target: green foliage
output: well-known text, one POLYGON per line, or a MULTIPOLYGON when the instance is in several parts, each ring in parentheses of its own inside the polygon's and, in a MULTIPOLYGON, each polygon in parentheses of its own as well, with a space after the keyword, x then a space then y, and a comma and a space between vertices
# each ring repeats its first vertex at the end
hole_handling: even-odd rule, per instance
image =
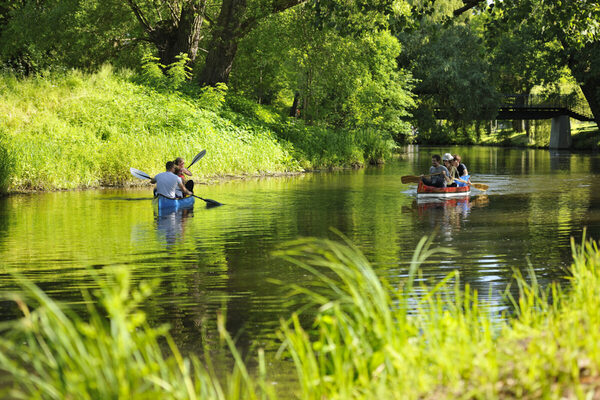
MULTIPOLYGON (((286 93, 292 96, 297 91, 300 95, 301 118, 310 123, 323 124, 339 129, 353 130, 366 128, 389 132, 396 138, 404 138, 410 131, 407 121, 410 109, 414 104, 410 90, 413 84, 409 74, 397 69, 396 57, 401 53, 399 43, 387 30, 371 31, 351 36, 344 36, 334 28, 316 29, 314 9, 299 7, 265 21, 242 42, 232 78, 234 90, 253 95, 259 101, 272 102, 279 94, 286 93), (278 41, 266 40, 276 36, 278 41)), ((289 96, 287 102, 291 105, 292 100, 289 96)))
POLYGON ((7 148, 7 141, 5 136, 0 130, 0 194, 6 193, 10 185, 11 171, 14 165, 14 162, 7 148))
POLYGON ((172 90, 176 90, 180 89, 183 84, 191 79, 192 75, 192 70, 189 65, 190 59, 187 54, 182 53, 175 57, 177 61, 169 65, 166 74, 169 79, 169 88, 172 90))
POLYGON ((182 88, 185 82, 191 80, 191 67, 188 66, 190 60, 186 53, 182 53, 176 57, 177 61, 167 66, 161 64, 159 58, 148 54, 144 55, 142 59, 142 80, 147 84, 158 89, 166 89, 172 91, 176 91, 182 88))
POLYGON ((257 386, 262 385, 265 396, 270 393, 262 377, 257 384, 251 379, 226 330, 222 318, 218 322, 220 334, 237 361, 226 385, 220 385, 208 354, 202 364, 197 358, 183 358, 165 326, 152 328, 148 325, 145 312, 139 310, 158 282, 143 282, 137 287, 132 286, 132 280, 127 268, 115 268, 105 272, 88 271, 98 289, 93 296, 83 292, 89 318, 84 320, 76 312, 53 301, 40 289, 24 278, 17 278, 23 293, 3 296, 17 303, 23 317, 1 327, 4 334, 0 340, 0 368, 11 375, 13 382, 9 397, 63 399, 67 398, 98 399, 120 398, 137 399, 159 398, 164 399, 225 399, 227 394, 237 394, 237 398, 257 399, 257 386), (168 349, 161 345, 161 341, 167 343, 168 349))
POLYGON ((145 54, 142 59, 142 77, 145 82, 150 85, 159 88, 165 86, 165 76, 163 72, 165 66, 159 62, 159 58, 151 55, 152 54, 145 54))
POLYGON ((4 27, 0 29, 0 61, 29 73, 36 72, 46 69, 80 68, 84 69, 97 68, 108 61, 116 65, 134 66, 139 58, 139 49, 144 49, 132 39, 138 34, 135 19, 125 3, 117 0, 49 0, 42 2, 14 2, 6 17, 4 27))
POLYGON ((498 99, 490 78, 488 65, 484 57, 484 48, 474 29, 468 25, 456 25, 445 28, 437 25, 429 25, 418 31, 399 35, 405 49, 400 58, 401 64, 413 71, 417 83, 415 91, 420 94, 419 105, 420 111, 415 113, 415 123, 421 132, 434 137, 439 135, 439 129, 432 119, 434 109, 440 108, 444 113, 445 119, 453 121, 471 121, 479 119, 493 119, 495 115, 498 99))
POLYGON ((365 128, 363 129, 358 129, 355 135, 357 144, 359 148, 363 149, 363 156, 365 160, 371 164, 380 164, 391 157, 392 152, 396 145, 391 135, 387 132, 383 132, 370 128, 365 128))
POLYGON ((228 88, 225 83, 218 83, 214 86, 206 86, 201 89, 198 102, 199 106, 206 109, 217 112, 222 108, 225 102, 228 88))
MULTIPOLYGON (((598 22, 600 18, 600 8, 597 1, 588 0, 576 1, 552 2, 537 0, 515 1, 501 1, 493 7, 490 15, 489 30, 492 36, 497 32, 507 32, 507 35, 513 35, 520 41, 528 44, 529 48, 535 49, 534 58, 548 60, 534 66, 533 70, 545 77, 551 69, 544 65, 553 65, 555 69, 568 68, 582 90, 597 121, 600 115, 600 94, 597 90, 600 73, 600 33, 598 22)), ((528 53, 525 57, 532 58, 528 53)))
POLYGON ((195 103, 200 101, 176 92, 159 92, 131 82, 125 76, 115 75, 108 66, 97 74, 89 75, 73 72, 18 80, 6 74, 0 76, 0 112, 7 117, 0 120, 0 132, 4 132, 2 144, 11 160, 9 171, 9 190, 68 188, 139 183, 128 173, 129 167, 134 166, 151 174, 161 173, 165 161, 180 156, 190 159, 201 149, 206 148, 210 151, 202 168, 194 173, 199 178, 224 174, 236 174, 298 170, 298 165, 266 127, 238 126, 195 103))

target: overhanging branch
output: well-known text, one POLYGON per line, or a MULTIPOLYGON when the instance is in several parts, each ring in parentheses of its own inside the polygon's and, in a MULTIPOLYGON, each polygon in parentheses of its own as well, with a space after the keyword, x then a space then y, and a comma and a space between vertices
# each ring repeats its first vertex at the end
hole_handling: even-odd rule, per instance
POLYGON ((454 10, 453 15, 456 17, 474 8, 480 4, 485 3, 486 3, 486 0, 463 0, 464 6, 454 10))

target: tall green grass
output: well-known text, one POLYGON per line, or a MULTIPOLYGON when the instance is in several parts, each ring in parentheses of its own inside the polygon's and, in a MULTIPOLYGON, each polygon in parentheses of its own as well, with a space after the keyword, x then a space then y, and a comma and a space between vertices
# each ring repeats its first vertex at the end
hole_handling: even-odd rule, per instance
POLYGON ((19 79, 6 73, 0 73, 0 154, 2 161, 0 172, 0 192, 36 189, 44 190, 133 184, 138 182, 128 172, 132 166, 152 174, 164 171, 164 163, 179 156, 189 160, 202 149, 208 149, 207 156, 192 170, 197 179, 226 175, 259 174, 361 165, 383 161, 393 143, 385 134, 363 131, 342 132, 324 127, 306 125, 301 121, 282 116, 269 108, 228 93, 225 86, 200 89, 178 82, 175 87, 160 85, 154 90, 145 78, 126 72, 116 72, 108 65, 96 73, 89 74, 73 71, 19 79))
POLYGON ((57 189, 109 185, 121 185, 135 182, 127 170, 132 166, 152 174, 164 171, 164 163, 180 155, 189 161, 202 148, 209 150, 202 163, 195 166, 193 171, 198 178, 229 174, 253 174, 267 172, 295 171, 300 168, 271 132, 238 126, 213 111, 200 107, 201 100, 175 91, 158 91, 134 82, 131 75, 116 73, 109 67, 104 67, 100 72, 89 75, 74 71, 68 73, 19 79, 9 75, 0 75, 0 112, 4 117, 0 119, 1 149, 11 160, 7 173, 0 174, 7 182, 9 190, 34 189, 57 189))
MULTIPOLYGON (((420 264, 430 255, 441 250, 431 248, 431 241, 424 238, 420 243, 411 262, 407 277, 400 286, 394 287, 377 275, 364 256, 350 244, 308 238, 291 244, 280 254, 309 273, 305 283, 292 286, 290 296, 302 296, 306 309, 316 307, 312 325, 302 325, 299 313, 282 322, 278 335, 282 343, 281 354, 291 360, 296 372, 299 390, 290 396, 306 399, 540 398, 593 398, 600 388, 600 252, 596 241, 572 242, 573 262, 565 289, 555 283, 541 289, 532 273, 527 279, 515 270, 515 296, 507 295, 507 301, 511 306, 506 314, 498 315, 479 302, 479 295, 469 287, 461 288, 458 272, 450 273, 444 280, 426 285, 419 273, 420 264)), ((10 395, 25 398, 175 398, 230 399, 276 398, 276 394, 266 382, 268 375, 264 355, 259 351, 257 372, 250 373, 223 327, 223 318, 217 319, 221 335, 232 354, 235 369, 224 379, 220 379, 210 358, 182 357, 164 327, 149 327, 138 307, 150 294, 151 286, 145 284, 133 289, 126 271, 117 269, 106 275, 94 272, 99 290, 97 299, 88 301, 89 319, 83 320, 78 315, 59 306, 39 289, 25 280, 20 280, 25 295, 12 295, 23 313, 22 319, 1 325, 4 332, 0 338, 0 368, 10 373, 12 383, 10 395), (164 338, 168 346, 167 352, 160 349, 159 338, 164 338)))
MULTIPOLYGON (((85 320, 68 308, 61 307, 38 288, 25 279, 18 278, 24 293, 10 295, 24 315, 20 320, 0 326, 4 333, 0 339, 0 368, 10 374, 12 382, 0 386, 0 393, 12 398, 73 399, 212 399, 240 398, 258 399, 258 388, 267 396, 272 392, 264 383, 264 379, 252 380, 237 353, 231 339, 225 330, 223 318, 219 318, 218 325, 222 339, 236 357, 234 368, 222 385, 208 354, 201 363, 196 357, 183 358, 164 326, 151 328, 147 323, 145 314, 138 309, 151 292, 154 283, 144 283, 132 288, 130 276, 125 268, 105 274, 90 272, 99 288, 95 299, 88 293, 84 293, 90 318, 85 320)), ((264 372, 264 358, 260 355, 260 370, 264 372)))

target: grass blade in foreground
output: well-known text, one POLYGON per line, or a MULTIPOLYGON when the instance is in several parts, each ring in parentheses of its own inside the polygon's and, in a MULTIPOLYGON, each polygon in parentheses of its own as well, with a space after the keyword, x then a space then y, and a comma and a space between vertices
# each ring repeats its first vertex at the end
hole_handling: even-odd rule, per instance
MULTIPOLYGON (((10 398, 90 399, 226 399, 225 393, 238 393, 240 398, 256 399, 255 383, 237 369, 245 370, 245 366, 239 363, 234 367, 233 378, 222 386, 213 371, 194 358, 186 359, 181 356, 165 326, 149 328, 144 313, 138 309, 149 295, 153 286, 143 282, 139 287, 132 287, 129 272, 124 269, 116 269, 104 276, 89 269, 99 287, 98 306, 86 295, 90 320, 84 320, 67 308, 61 307, 25 278, 17 279, 27 297, 18 294, 12 296, 24 314, 23 318, 0 326, 0 369, 9 373, 12 381, 1 386, 5 390, 10 387, 10 398), (157 340, 163 337, 171 350, 165 355, 157 340), (34 305, 36 311, 31 311, 26 304, 34 305)), ((223 327, 220 332, 226 340, 231 341, 223 327)), ((213 365, 209 360, 205 360, 205 365, 213 365)))
MULTIPOLYGON (((313 328, 307 332, 296 315, 282 325, 281 340, 295 363, 304 399, 343 398, 371 399, 476 398, 584 398, 600 393, 600 254, 595 241, 573 249, 574 256, 572 289, 564 292, 554 283, 542 291, 531 274, 530 284, 516 271, 515 278, 521 296, 513 300, 517 318, 501 318, 479 303, 478 293, 467 287, 461 290, 457 272, 431 287, 422 284, 414 287, 410 278, 400 291, 392 289, 385 279, 378 278, 360 251, 329 241, 309 239, 297 242, 283 254, 290 261, 318 277, 310 288, 296 286, 294 294, 305 296, 319 308, 313 328)), ((422 242, 418 253, 432 255, 428 243, 422 242)), ((424 258, 416 254, 412 262, 421 263, 424 258)))
MULTIPOLYGON (((286 258, 318 277, 305 286, 295 286, 294 295, 304 296, 318 309, 311 330, 307 331, 296 314, 281 326, 282 353, 291 357, 296 368, 301 399, 327 399, 550 398, 593 398, 600 390, 600 254, 596 242, 587 242, 577 247, 573 244, 574 262, 571 269, 571 286, 563 292, 556 284, 542 290, 532 274, 529 283, 516 271, 519 298, 508 298, 514 306, 514 317, 500 319, 480 304, 478 294, 468 287, 461 289, 456 272, 432 286, 425 286, 418 270, 419 264, 439 250, 431 248, 431 240, 422 240, 412 260, 407 281, 399 288, 393 288, 377 274, 357 248, 329 241, 307 239, 296 242, 285 253, 286 258)), ((150 328, 138 306, 151 294, 151 285, 145 283, 134 289, 125 269, 117 269, 105 276, 91 270, 99 290, 96 304, 88 297, 90 319, 84 321, 75 313, 58 305, 38 288, 23 278, 18 280, 26 296, 11 296, 24 314, 21 319, 0 325, 0 368, 11 377, 8 396, 18 398, 78 398, 243 399, 274 398, 272 388, 265 383, 265 359, 259 351, 260 377, 252 377, 223 326, 223 318, 218 318, 219 331, 234 360, 234 370, 224 384, 218 380, 210 359, 183 358, 164 327, 150 328), (170 351, 164 356, 158 343, 160 337, 166 338, 170 351), (36 311, 31 311, 26 304, 34 305, 36 311)))

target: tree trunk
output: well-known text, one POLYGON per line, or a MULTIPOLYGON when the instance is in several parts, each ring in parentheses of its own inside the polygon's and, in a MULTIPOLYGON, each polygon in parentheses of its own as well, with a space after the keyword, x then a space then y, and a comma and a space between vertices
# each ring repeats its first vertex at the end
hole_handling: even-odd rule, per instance
POLYGON ((187 2, 182 9, 179 21, 162 21, 160 25, 153 31, 149 33, 150 38, 157 48, 161 64, 168 65, 178 60, 175 58, 182 53, 186 53, 190 59, 191 64, 195 61, 197 55, 206 1, 202 1, 200 5, 196 5, 191 2, 187 2))
POLYGON ((154 25, 149 22, 143 9, 133 0, 128 0, 129 5, 141 25, 148 36, 149 41, 153 43, 157 49, 160 62, 165 66, 177 61, 176 57, 182 53, 186 53, 190 59, 190 63, 194 62, 197 56, 201 32, 207 0, 189 0, 182 3, 181 9, 179 15, 175 15, 175 10, 170 14, 170 18, 163 19, 154 25))
POLYGON ((585 83, 580 86, 592 112, 594 120, 600 129, 600 79, 593 80, 595 81, 585 83))
POLYGON ((209 47, 204 67, 199 78, 200 84, 213 86, 219 82, 227 83, 228 81, 240 38, 249 30, 249 22, 244 27, 242 19, 247 7, 247 0, 223 0, 220 13, 216 22, 209 47))
POLYGON ((271 1, 270 8, 265 14, 254 15, 246 18, 244 14, 253 14, 246 12, 248 7, 247 0, 223 0, 221 7, 219 16, 213 28, 212 38, 208 47, 208 52, 203 70, 200 74, 199 79, 199 84, 213 86, 218 82, 228 83, 229 76, 237 50, 239 41, 257 24, 260 18, 283 11, 300 3, 305 0, 281 0, 271 1))

